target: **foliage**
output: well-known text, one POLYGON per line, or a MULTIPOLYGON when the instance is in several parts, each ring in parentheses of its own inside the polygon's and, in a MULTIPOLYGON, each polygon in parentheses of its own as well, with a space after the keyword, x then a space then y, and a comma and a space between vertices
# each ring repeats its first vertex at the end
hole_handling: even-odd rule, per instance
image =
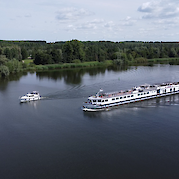
POLYGON ((16 73, 22 70, 22 63, 17 60, 14 59, 14 60, 9 61, 5 64, 8 68, 10 73, 16 73))
POLYGON ((135 63, 146 63, 147 61, 147 59, 143 57, 139 57, 135 59, 135 63))
POLYGON ((8 60, 5 55, 0 55, 0 65, 4 65, 8 60))
POLYGON ((0 73, 2 77, 10 76, 9 75, 9 71, 8 67, 4 65, 0 65, 0 73))
POLYGON ((10 60, 14 59, 14 58, 18 60, 21 60, 22 58, 21 52, 21 48, 16 45, 17 46, 11 46, 13 47, 9 46, 11 47, 8 46, 4 48, 3 49, 3 55, 4 55, 10 60))
POLYGON ((72 62, 73 60, 78 59, 82 62, 84 61, 85 55, 84 51, 84 47, 83 43, 77 40, 71 40, 73 41, 68 41, 63 45, 63 49, 62 50, 64 55, 63 56, 63 62, 68 63, 72 62))
POLYGON ((28 65, 28 64, 33 63, 33 60, 31 59, 26 59, 22 61, 24 63, 28 65))
POLYGON ((109 60, 110 64, 121 65, 151 62, 157 62, 161 63, 161 59, 168 59, 164 60, 172 64, 177 64, 179 60, 169 60, 172 58, 179 59, 179 43, 161 42, 133 42, 135 41, 127 42, 121 42, 99 41, 88 41, 84 42, 76 40, 70 40, 72 41, 49 43, 44 42, 46 41, 0 41, 0 65, 6 65, 9 69, 9 73, 15 73, 23 69, 42 69, 47 70, 47 68, 42 66, 48 66, 48 69, 54 69, 71 68, 101 65, 107 65, 109 60), (32 57, 29 61, 24 59, 28 57, 32 57), (24 63, 20 63, 23 58, 24 63), (38 65, 39 67, 34 66, 38 65), (83 63, 88 62, 90 63, 83 63))
POLYGON ((113 59, 113 64, 116 65, 123 65, 123 63, 122 59, 115 59, 114 61, 113 59))
POLYGON ((76 59, 71 62, 73 63, 80 63, 82 62, 78 59, 76 59))
POLYGON ((27 58, 28 56, 27 50, 23 47, 22 49, 21 47, 21 52, 22 58, 23 60, 27 58))
POLYGON ((105 63, 105 65, 113 65, 113 61, 111 60, 107 60, 103 63, 105 63))
POLYGON ((22 63, 22 68, 25 69, 29 66, 28 65, 27 63, 22 63))

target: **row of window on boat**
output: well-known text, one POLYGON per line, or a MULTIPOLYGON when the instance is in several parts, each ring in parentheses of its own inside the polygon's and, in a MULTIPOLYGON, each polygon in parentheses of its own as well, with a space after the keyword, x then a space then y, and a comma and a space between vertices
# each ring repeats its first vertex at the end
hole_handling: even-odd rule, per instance
MULTIPOLYGON (((134 97, 134 95, 130 95, 126 96, 123 96, 115 98, 112 98, 113 102, 115 100, 123 99, 127 98, 134 97)), ((100 100, 93 100, 93 102, 97 102, 95 101, 102 102, 108 102, 108 99, 103 100, 99 99, 100 100)), ((149 94, 149 92, 145 93, 139 93, 138 96, 149 94)))

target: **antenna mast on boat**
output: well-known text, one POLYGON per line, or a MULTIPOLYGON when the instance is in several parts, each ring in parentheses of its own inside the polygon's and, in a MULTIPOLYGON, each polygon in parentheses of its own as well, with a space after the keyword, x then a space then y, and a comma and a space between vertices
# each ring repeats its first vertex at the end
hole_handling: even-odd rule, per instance
POLYGON ((99 93, 104 91, 103 90, 103 89, 100 88, 100 89, 96 95, 97 96, 99 97, 99 93))

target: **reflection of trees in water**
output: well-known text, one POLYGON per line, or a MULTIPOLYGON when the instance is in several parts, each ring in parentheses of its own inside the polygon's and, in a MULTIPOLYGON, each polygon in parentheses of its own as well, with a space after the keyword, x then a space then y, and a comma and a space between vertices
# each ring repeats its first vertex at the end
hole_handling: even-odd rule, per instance
POLYGON ((0 78, 0 91, 5 91, 8 85, 8 82, 11 81, 19 81, 19 79, 23 76, 27 76, 28 72, 20 72, 16 74, 12 74, 5 78, 0 78))
MULTIPOLYGON (((7 81, 17 81, 23 76, 27 76, 28 74, 28 72, 18 72, 20 73, 12 74, 7 78, 7 81)), ((34 72, 33 71, 33 73, 34 73, 34 72)))
POLYGON ((125 65, 113 65, 115 66, 111 66, 107 67, 107 70, 110 71, 115 71, 116 72, 121 71, 125 71, 129 69, 129 66, 125 65))
POLYGON ((58 79, 62 79, 64 75, 63 76, 63 71, 43 71, 39 72, 36 72, 37 79, 38 77, 40 81, 41 80, 45 78, 50 79, 57 81, 58 79))
POLYGON ((111 71, 120 71, 127 70, 127 69, 126 65, 125 67, 114 66, 112 67, 103 67, 85 68, 68 69, 56 71, 47 71, 37 72, 36 75, 39 79, 48 78, 46 79, 51 79, 57 81, 59 79, 64 79, 65 83, 68 84, 80 84, 82 80, 82 78, 85 74, 89 74, 91 76, 95 76, 99 74, 105 74, 106 70, 111 71))
POLYGON ((82 77, 85 73, 85 70, 81 69, 77 69, 79 70, 69 70, 64 77, 64 81, 68 84, 80 84, 82 79, 82 77))
POLYGON ((36 75, 39 79, 47 78, 50 79, 57 81, 58 80, 64 79, 64 81, 68 84, 77 84, 81 83, 82 77, 85 73, 85 70, 81 69, 69 69, 67 70, 52 71, 44 72, 37 72, 36 75))
POLYGON ((87 73, 91 76, 95 76, 99 74, 104 74, 106 70, 106 68, 102 67, 97 67, 93 68, 89 68, 86 70, 86 74, 87 73))

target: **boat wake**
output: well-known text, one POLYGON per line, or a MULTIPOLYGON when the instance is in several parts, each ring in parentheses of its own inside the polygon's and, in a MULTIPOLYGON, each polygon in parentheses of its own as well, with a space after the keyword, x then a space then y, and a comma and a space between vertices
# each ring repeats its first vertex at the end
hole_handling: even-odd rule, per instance
POLYGON ((99 89, 99 85, 100 86, 105 89, 108 90, 109 86, 113 86, 114 84, 119 83, 119 80, 117 79, 110 79, 112 80, 105 81, 101 81, 97 83, 93 83, 89 85, 85 84, 81 85, 75 85, 64 90, 59 90, 51 93, 45 94, 43 95, 45 100, 51 100, 66 99, 83 98, 86 100, 86 96, 93 95, 91 94, 97 93, 95 92, 99 89))
POLYGON ((46 94, 44 94, 41 98, 41 99, 46 100, 53 100, 66 99, 70 99, 81 98, 85 97, 86 99, 86 95, 90 94, 89 93, 89 90, 87 86, 83 85, 78 85, 80 86, 75 86, 67 89, 65 90, 61 90, 46 94))

